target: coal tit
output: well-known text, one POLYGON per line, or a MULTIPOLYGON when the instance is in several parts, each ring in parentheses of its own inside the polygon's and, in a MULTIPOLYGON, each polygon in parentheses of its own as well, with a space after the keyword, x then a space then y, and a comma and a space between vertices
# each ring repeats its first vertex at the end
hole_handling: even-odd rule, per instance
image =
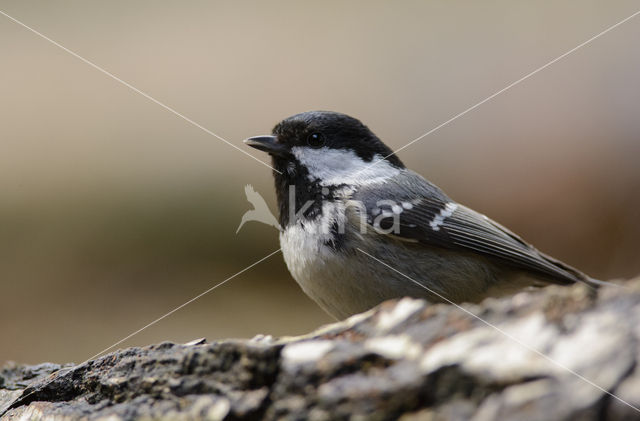
POLYGON ((443 301, 442 296, 453 302, 476 302, 486 297, 508 294, 528 286, 542 286, 550 283, 564 285, 580 282, 597 285, 598 281, 559 261, 540 252, 504 227, 481 214, 452 200, 441 190, 418 174, 406 168, 401 161, 369 128, 355 118, 337 112, 313 111, 294 115, 276 125, 271 135, 253 137, 244 141, 248 145, 268 153, 272 156, 281 230, 280 241, 285 261, 292 275, 306 293, 330 314, 339 319, 364 311, 388 299, 406 296, 421 297, 433 302, 443 301), (373 260, 371 255, 393 267, 397 272, 373 260), (418 281, 424 288, 410 281, 400 273, 418 281))

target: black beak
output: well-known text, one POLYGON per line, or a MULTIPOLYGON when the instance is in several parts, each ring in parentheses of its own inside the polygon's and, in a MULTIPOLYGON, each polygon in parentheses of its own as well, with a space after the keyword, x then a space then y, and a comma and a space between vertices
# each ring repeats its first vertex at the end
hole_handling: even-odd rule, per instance
POLYGON ((278 142, 276 136, 264 135, 266 136, 257 136, 249 138, 244 140, 244 143, 252 147, 266 152, 272 155, 280 156, 284 156, 290 153, 289 148, 285 145, 278 142))

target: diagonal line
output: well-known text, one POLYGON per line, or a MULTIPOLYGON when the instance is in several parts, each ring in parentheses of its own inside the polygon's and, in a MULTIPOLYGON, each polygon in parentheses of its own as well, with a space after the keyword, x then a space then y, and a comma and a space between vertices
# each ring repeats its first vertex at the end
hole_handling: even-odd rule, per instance
POLYGON ((176 312, 195 301, 241 274, 276 254, 282 250, 278 249, 255 262, 229 277, 203 292, 177 307, 151 322, 139 329, 135 331, 108 347, 84 361, 81 365, 105 353, 148 328, 176 312))
POLYGON ((61 49, 123 85, 158 105, 168 111, 208 134, 218 139, 237 150, 266 166, 279 173, 282 173, 265 162, 259 159, 233 144, 219 135, 206 128, 200 124, 180 113, 171 107, 161 102, 150 95, 144 92, 87 59, 74 52, 29 26, 0 10, 0 14, 3 15, 17 24, 28 30, 61 49))
POLYGON ((409 280, 420 287, 437 296, 441 299, 461 310, 484 324, 494 329, 508 338, 532 352, 544 358, 558 367, 565 370, 594 387, 633 409, 640 412, 640 408, 633 405, 605 389, 563 364, 550 357, 536 348, 525 343, 496 326, 457 304, 435 291, 416 281, 407 275, 403 273, 377 258, 357 247, 357 250, 409 280))
MULTIPOLYGON (((68 367, 59 369, 50 374, 49 377, 53 382, 53 376, 65 370, 69 371, 88 362, 110 350, 146 329, 150 327, 186 306, 219 287, 223 285, 232 279, 271 257, 282 250, 280 248, 255 262, 229 277, 203 292, 184 303, 158 318, 139 329, 135 331, 81 363, 68 367)), ((25 402, 26 399, 41 389, 33 389, 30 393, 20 397, 10 405, 10 409, 15 404, 19 402, 25 402)), ((0 418, 5 413, 0 412, 0 418)))
POLYGON ((444 127, 463 116, 510 89, 564 58, 623 24, 640 14, 640 10, 620 21, 597 34, 552 60, 541 66, 486 98, 449 119, 418 137, 379 160, 374 162, 368 167, 360 171, 363 171, 394 155, 431 134, 444 127))

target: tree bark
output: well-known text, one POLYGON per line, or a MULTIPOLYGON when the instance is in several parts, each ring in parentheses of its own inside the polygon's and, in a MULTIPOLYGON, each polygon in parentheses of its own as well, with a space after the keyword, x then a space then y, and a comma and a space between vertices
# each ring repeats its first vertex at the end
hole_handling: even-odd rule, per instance
POLYGON ((595 291, 586 286, 551 287, 502 299, 489 299, 480 304, 458 307, 408 298, 386 302, 372 310, 300 337, 274 339, 265 335, 249 340, 232 340, 183 344, 166 343, 120 350, 80 365, 7 366, 0 371, 0 412, 2 420, 44 418, 48 420, 147 419, 268 420, 497 420, 640 420, 640 278, 620 285, 607 286, 595 291))

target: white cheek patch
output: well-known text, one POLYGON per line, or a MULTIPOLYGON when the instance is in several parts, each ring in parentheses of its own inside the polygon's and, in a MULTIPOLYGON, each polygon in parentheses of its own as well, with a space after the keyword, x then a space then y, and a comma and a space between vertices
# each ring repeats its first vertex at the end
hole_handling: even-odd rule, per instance
POLYGON ((352 151, 341 149, 333 149, 325 147, 316 149, 308 147, 295 146, 290 150, 299 162, 309 170, 309 177, 313 180, 319 180, 321 185, 337 185, 341 184, 362 185, 379 182, 399 174, 400 170, 393 166, 379 155, 375 155, 371 162, 364 161, 352 151))

